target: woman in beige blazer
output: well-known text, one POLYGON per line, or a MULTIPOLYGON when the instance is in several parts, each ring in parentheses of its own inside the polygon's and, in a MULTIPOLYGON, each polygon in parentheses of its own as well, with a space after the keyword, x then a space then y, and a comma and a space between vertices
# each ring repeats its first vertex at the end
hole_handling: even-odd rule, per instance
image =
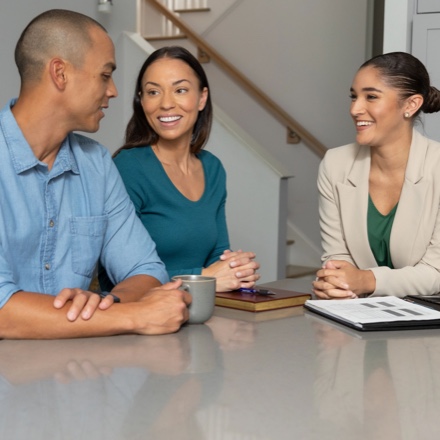
POLYGON ((357 130, 356 143, 329 150, 320 165, 318 180, 321 235, 323 248, 323 266, 313 284, 314 293, 321 298, 352 298, 362 295, 388 295, 403 296, 409 294, 429 295, 440 291, 440 143, 427 139, 413 128, 415 119, 422 112, 429 113, 440 111, 440 91, 430 86, 428 73, 422 63, 410 54, 397 52, 375 57, 363 64, 356 74, 351 89, 351 114, 357 130))

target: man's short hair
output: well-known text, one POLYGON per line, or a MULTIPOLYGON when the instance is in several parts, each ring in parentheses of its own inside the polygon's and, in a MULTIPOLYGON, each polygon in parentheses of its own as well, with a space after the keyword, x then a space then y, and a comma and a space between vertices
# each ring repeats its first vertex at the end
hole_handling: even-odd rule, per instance
POLYGON ((82 14, 67 10, 53 9, 40 14, 29 23, 20 36, 15 49, 15 60, 22 83, 40 80, 45 65, 50 58, 57 56, 70 62, 76 67, 81 67, 87 50, 91 48, 93 42, 89 32, 91 27, 97 26, 106 32, 105 28, 92 18, 82 14))

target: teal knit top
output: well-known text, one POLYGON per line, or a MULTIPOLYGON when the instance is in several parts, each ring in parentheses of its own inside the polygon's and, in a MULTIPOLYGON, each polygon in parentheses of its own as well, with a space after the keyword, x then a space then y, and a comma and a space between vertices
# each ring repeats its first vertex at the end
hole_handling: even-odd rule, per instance
POLYGON ((219 159, 209 152, 203 150, 196 156, 201 160, 205 178, 205 188, 202 197, 195 202, 188 199, 175 187, 151 148, 146 146, 122 151, 115 157, 114 161, 121 175, 129 195, 133 202, 138 216, 155 242, 159 256, 165 264, 170 277, 180 274, 200 274, 202 269, 217 261, 224 250, 229 249, 229 241, 225 213, 226 191, 226 173, 219 159))

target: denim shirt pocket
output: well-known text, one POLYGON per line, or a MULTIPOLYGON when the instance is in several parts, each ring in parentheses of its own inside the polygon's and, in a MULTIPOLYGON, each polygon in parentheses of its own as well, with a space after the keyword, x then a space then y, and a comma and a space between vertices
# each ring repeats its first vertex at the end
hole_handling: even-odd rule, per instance
POLYGON ((72 263, 73 271, 77 274, 88 277, 92 277, 95 268, 100 256, 102 248, 108 220, 108 216, 96 216, 92 217, 70 217, 70 229, 72 241, 72 263))

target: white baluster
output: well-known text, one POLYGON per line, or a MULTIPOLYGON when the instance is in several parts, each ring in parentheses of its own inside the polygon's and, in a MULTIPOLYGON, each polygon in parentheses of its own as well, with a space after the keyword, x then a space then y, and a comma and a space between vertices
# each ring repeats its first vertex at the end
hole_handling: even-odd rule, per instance
MULTIPOLYGON (((167 20, 166 21, 166 34, 164 35, 171 36, 175 34, 175 32, 174 26, 171 21, 167 20)), ((166 0, 166 7, 171 10, 174 10, 174 0, 166 0)))

